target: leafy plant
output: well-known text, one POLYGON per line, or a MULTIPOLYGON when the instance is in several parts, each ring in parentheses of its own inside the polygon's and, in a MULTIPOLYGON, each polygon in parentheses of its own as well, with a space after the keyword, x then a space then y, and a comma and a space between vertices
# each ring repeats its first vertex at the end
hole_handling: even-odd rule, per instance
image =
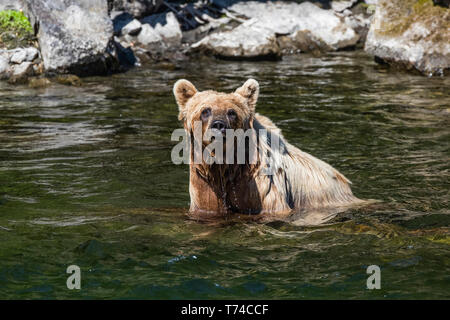
POLYGON ((13 10, 6 10, 4 11, 0 11, 0 29, 4 31, 15 31, 19 32, 19 31, 32 33, 33 29, 28 19, 22 12, 13 10))
POLYGON ((33 29, 28 19, 22 12, 13 10, 6 10, 4 11, 0 11, 0 47, 5 47, 9 49, 21 46, 27 46, 34 45, 34 36, 33 29))

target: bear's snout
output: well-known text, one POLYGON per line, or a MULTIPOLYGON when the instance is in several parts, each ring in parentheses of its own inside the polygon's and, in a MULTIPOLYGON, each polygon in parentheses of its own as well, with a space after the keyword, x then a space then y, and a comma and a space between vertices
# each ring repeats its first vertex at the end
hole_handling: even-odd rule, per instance
POLYGON ((215 129, 219 131, 224 135, 226 133, 226 129, 229 129, 228 126, 225 121, 221 120, 213 120, 211 124, 211 129, 215 129))

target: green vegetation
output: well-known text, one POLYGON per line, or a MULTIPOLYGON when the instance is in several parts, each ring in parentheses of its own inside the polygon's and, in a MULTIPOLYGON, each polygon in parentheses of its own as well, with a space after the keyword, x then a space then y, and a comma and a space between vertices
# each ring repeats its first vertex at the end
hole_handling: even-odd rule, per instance
POLYGON ((31 46, 35 44, 35 38, 33 33, 33 29, 28 19, 22 12, 13 10, 7 10, 3 11, 0 11, 0 48, 5 48, 9 49, 21 46, 31 46))

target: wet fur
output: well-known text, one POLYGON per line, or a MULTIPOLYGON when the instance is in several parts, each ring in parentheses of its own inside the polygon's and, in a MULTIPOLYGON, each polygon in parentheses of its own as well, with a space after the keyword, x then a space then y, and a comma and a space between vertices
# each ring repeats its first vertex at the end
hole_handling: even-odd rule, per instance
MULTIPOLYGON (((193 163, 193 146, 191 146, 190 181, 189 191, 191 200, 190 211, 192 215, 225 216, 235 213, 250 214, 262 214, 280 216, 287 216, 294 212, 303 210, 338 207, 361 203, 352 193, 349 180, 330 165, 300 150, 287 142, 272 121, 266 117, 255 113, 256 102, 259 94, 259 84, 251 79, 233 93, 228 94, 211 91, 199 92, 188 80, 179 80, 174 87, 174 94, 180 109, 179 119, 183 121, 185 129, 192 137, 193 122, 199 119, 201 111, 207 106, 212 108, 214 117, 222 119, 225 111, 232 107, 237 113, 237 120, 231 124, 231 128, 254 129, 258 137, 258 147, 264 151, 256 164, 197 164, 193 163), (271 132, 278 135, 280 139, 280 148, 276 149, 272 148, 269 136, 271 132), (268 162, 268 154, 273 160, 273 175, 265 175, 263 171, 268 162), (269 134, 265 136, 258 136, 259 129, 266 129, 269 134)), ((207 124, 201 129, 206 130, 207 124)))

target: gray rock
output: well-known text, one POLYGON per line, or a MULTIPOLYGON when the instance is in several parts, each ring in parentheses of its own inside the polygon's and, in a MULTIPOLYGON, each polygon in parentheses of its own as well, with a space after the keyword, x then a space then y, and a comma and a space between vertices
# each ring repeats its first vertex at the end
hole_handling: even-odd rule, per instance
POLYGON ((205 19, 209 22, 194 29, 183 32, 183 37, 182 42, 192 44, 200 40, 209 34, 217 32, 221 29, 225 28, 230 27, 231 18, 225 17, 221 17, 216 19, 212 18, 205 14, 205 19))
POLYGON ((38 38, 45 69, 51 72, 72 73, 80 75, 103 74, 114 68, 117 61, 112 40, 113 36, 113 26, 108 14, 106 1, 100 0, 67 0, 63 1, 41 0, 28 0, 28 11, 39 24, 38 38))
POLYGON ((135 17, 142 17, 151 14, 155 12, 160 8, 163 3, 163 0, 131 0, 133 1, 127 0, 107 0, 108 4, 108 9, 111 13, 111 11, 121 11, 126 12, 130 14, 135 17))
POLYGON ((191 46, 191 49, 205 51, 222 58, 257 59, 265 58, 266 59, 276 59, 280 57, 281 53, 280 48, 277 43, 276 37, 273 31, 260 25, 257 19, 252 19, 245 22, 229 32, 219 32, 206 37, 191 46))
POLYGON ((136 35, 140 32, 142 28, 142 24, 136 19, 134 19, 123 27, 121 31, 121 33, 125 35, 125 34, 132 35, 132 36, 136 35))
POLYGON ((111 20, 112 18, 114 33, 116 35, 120 35, 123 28, 132 21, 134 20, 134 17, 128 13, 121 11, 114 11, 110 13, 111 20))
POLYGON ((181 44, 182 34, 180 26, 176 17, 172 11, 167 13, 157 14, 146 17, 143 19, 141 21, 143 25, 147 25, 154 29, 155 32, 159 35, 166 45, 175 46, 181 44))
POLYGON ((331 10, 324 10, 309 2, 300 3, 270 2, 266 3, 252 1, 248 2, 239 2, 229 7, 230 11, 251 19, 229 32, 221 32, 210 35, 191 46, 195 50, 204 50, 219 56, 241 57, 245 58, 261 56, 271 57, 278 56, 281 49, 285 51, 312 50, 319 48, 323 51, 333 51, 355 45, 359 39, 359 35, 331 10), (283 36, 280 49, 275 38, 283 36))
POLYGON ((341 12, 352 7, 352 6, 358 2, 358 0, 345 0, 337 1, 335 0, 331 2, 331 7, 334 11, 341 12))
POLYGON ((16 64, 20 64, 24 61, 26 60, 27 56, 27 51, 24 49, 17 49, 12 55, 10 59, 10 62, 16 64))
POLYGON ((9 68, 9 64, 7 58, 3 57, 5 56, 0 56, 0 75, 6 72, 9 68))
POLYGON ((278 34, 294 34, 298 31, 309 31, 313 36, 326 44, 332 50, 337 50, 354 44, 358 41, 358 37, 354 30, 348 27, 340 18, 336 16, 332 10, 324 10, 309 2, 305 2, 300 4, 278 2, 270 3, 248 2, 240 2, 230 7, 230 9, 252 18, 257 18, 259 25, 269 29, 278 34))
POLYGON ((16 11, 22 10, 24 9, 24 5, 23 0, 0 0, 0 11, 7 10, 18 10, 16 11))
POLYGON ((137 39, 139 43, 144 45, 148 45, 156 43, 161 43, 162 39, 158 32, 148 24, 142 24, 142 29, 137 38, 137 39))
POLYGON ((450 68, 450 33, 448 27, 448 22, 450 18, 450 9, 435 6, 430 2, 419 3, 414 0, 379 0, 366 41, 365 50, 376 57, 380 61, 409 69, 415 69, 426 75, 442 75, 447 73, 450 68))
POLYGON ((23 63, 13 66, 13 76, 16 77, 24 77, 31 76, 33 73, 33 66, 31 62, 23 62, 23 63))
POLYGON ((25 49, 26 53, 26 61, 32 62, 33 61, 37 58, 39 57, 39 53, 38 49, 37 49, 33 47, 29 47, 25 49))

